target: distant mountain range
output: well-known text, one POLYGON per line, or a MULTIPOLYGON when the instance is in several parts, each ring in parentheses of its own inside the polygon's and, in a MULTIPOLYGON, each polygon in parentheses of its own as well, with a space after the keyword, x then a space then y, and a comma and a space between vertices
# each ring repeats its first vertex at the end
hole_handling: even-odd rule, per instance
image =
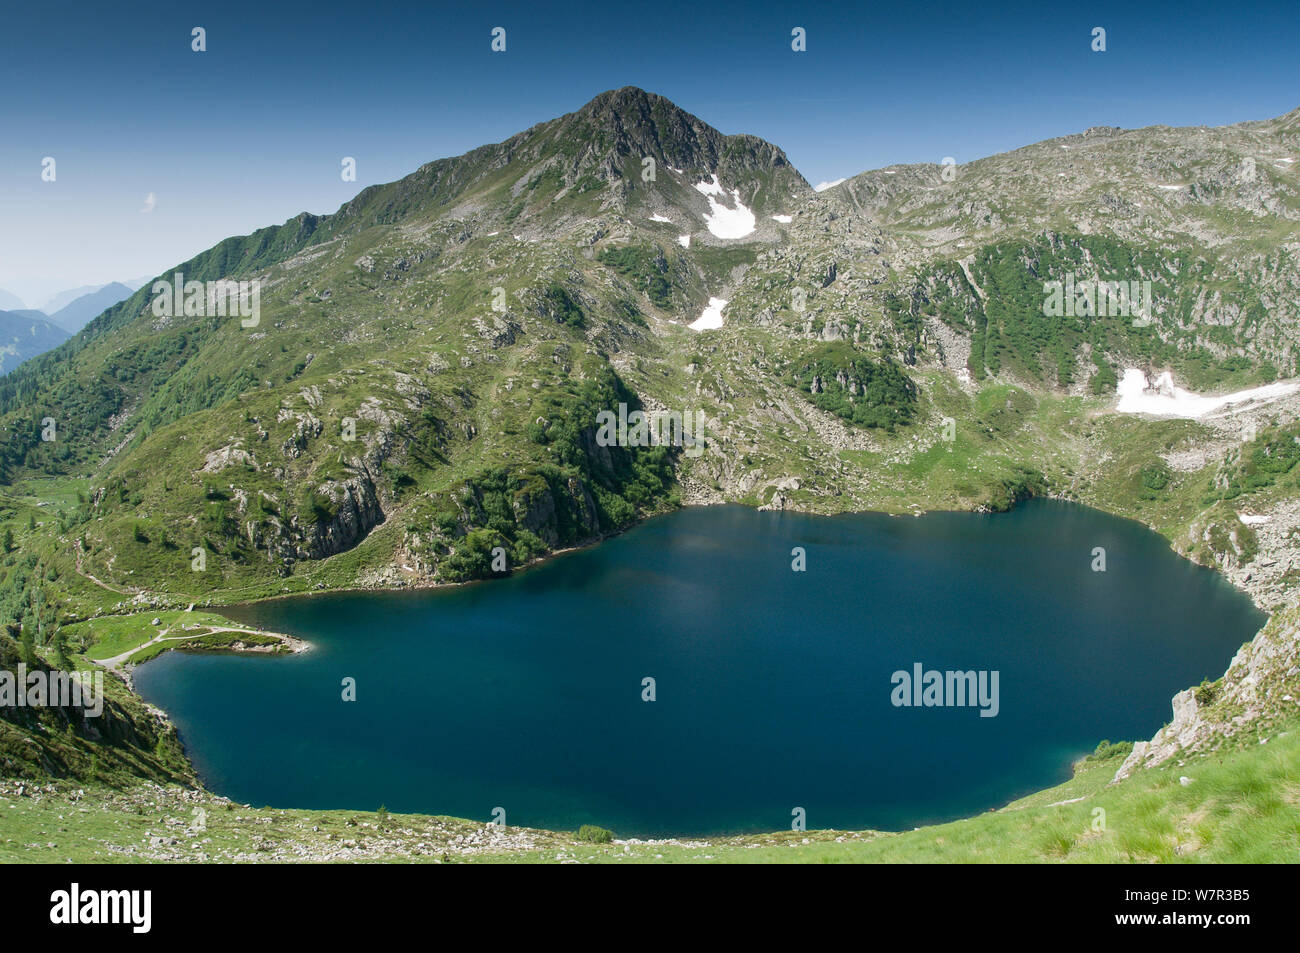
POLYGON ((42 309, 30 309, 15 295, 0 288, 0 315, 4 316, 0 328, 0 374, 6 373, 22 362, 56 346, 80 330, 96 316, 127 298, 148 279, 141 279, 130 282, 114 282, 101 286, 84 286, 59 293, 48 300, 42 309))
POLYGON ((51 349, 62 343, 69 337, 69 333, 48 319, 39 311, 25 309, 16 311, 0 311, 0 375, 5 374, 26 360, 51 349))
POLYGON ((51 321, 71 334, 76 333, 97 315, 130 296, 135 289, 117 281, 85 293, 72 299, 56 311, 46 311, 51 321))
POLYGON ((83 285, 65 289, 44 299, 37 307, 29 307, 27 299, 4 288, 0 288, 0 310, 10 311, 25 310, 38 310, 47 315, 52 315, 80 298, 100 292, 113 285, 125 286, 132 293, 152 278, 151 275, 106 284, 95 284, 83 285))
POLYGON ((64 290, 46 299, 38 308, 48 315, 52 315, 80 297, 97 292, 103 286, 97 285, 85 285, 64 290))

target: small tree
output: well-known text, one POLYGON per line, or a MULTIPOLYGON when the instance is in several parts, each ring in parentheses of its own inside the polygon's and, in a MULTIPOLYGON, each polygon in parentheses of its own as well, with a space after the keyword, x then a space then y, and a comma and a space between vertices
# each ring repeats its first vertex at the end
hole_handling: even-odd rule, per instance
POLYGON ((67 671, 73 671, 75 667, 68 653, 67 640, 64 630, 60 627, 55 630, 52 640, 56 662, 60 669, 67 671))
POLYGON ((24 627, 21 634, 21 645, 23 660, 29 669, 34 668, 38 665, 38 660, 35 649, 35 643, 33 634, 30 628, 24 627))

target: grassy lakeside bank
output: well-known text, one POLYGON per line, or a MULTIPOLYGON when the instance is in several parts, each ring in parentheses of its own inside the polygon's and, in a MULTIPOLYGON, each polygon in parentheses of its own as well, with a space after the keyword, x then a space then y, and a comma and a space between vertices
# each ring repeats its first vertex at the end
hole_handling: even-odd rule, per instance
POLYGON ((975 817, 900 833, 818 830, 738 836, 596 843, 572 833, 504 827, 463 819, 378 812, 287 810, 242 806, 182 786, 136 785, 121 789, 82 787, 64 782, 0 782, 0 862, 387 862, 636 863, 1283 863, 1300 861, 1300 716, 1293 716, 1268 738, 1250 737, 1215 753, 1174 762, 1111 785, 1111 779, 1128 745, 1115 745, 1077 763, 1072 780, 975 817))
POLYGON ((173 649, 192 651, 238 651, 264 653, 301 651, 305 644, 290 637, 245 626, 217 613, 200 611, 162 610, 101 617, 68 626, 65 634, 71 641, 89 646, 84 654, 87 659, 112 668, 143 663, 173 649))

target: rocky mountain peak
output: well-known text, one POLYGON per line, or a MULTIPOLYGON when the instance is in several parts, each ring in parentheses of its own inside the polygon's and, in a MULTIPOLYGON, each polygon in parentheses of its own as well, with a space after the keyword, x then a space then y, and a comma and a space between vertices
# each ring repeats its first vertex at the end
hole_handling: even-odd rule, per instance
POLYGON ((770 180, 775 192, 784 195, 803 195, 812 190, 779 147, 753 135, 726 135, 664 97, 632 86, 600 93, 580 109, 547 125, 547 135, 562 136, 567 143, 585 143, 584 158, 596 161, 615 177, 634 168, 638 174, 642 160, 652 157, 660 168, 665 166, 703 178, 714 175, 749 195, 757 191, 761 183, 756 178, 770 180))

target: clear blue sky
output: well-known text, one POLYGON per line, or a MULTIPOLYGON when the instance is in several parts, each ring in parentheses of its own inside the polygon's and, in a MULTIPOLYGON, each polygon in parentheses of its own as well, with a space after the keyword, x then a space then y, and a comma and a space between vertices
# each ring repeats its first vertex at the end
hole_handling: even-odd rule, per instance
POLYGON ((664 95, 726 133, 749 132, 778 143, 813 184, 896 162, 968 160, 1095 125, 1218 125, 1279 115, 1300 106, 1300 10, 1292 3, 1090 3, 1076 11, 1051 4, 680 2, 460 3, 229 3, 10 3, 0 25, 0 286, 33 303, 62 287, 151 276, 225 237, 284 220, 300 211, 331 212, 365 185, 394 180, 434 158, 460 153, 579 107, 602 90, 632 84, 664 95), (344 155, 358 159, 358 182, 339 180, 344 155), (190 51, 193 26, 207 28, 207 53, 190 51), (490 52, 490 30, 507 29, 507 52, 490 52), (790 30, 807 29, 807 53, 790 51, 790 30), (56 158, 57 182, 41 183, 41 159, 56 158), (1107 52, 1089 49, 1094 26, 1107 29, 1107 52))

